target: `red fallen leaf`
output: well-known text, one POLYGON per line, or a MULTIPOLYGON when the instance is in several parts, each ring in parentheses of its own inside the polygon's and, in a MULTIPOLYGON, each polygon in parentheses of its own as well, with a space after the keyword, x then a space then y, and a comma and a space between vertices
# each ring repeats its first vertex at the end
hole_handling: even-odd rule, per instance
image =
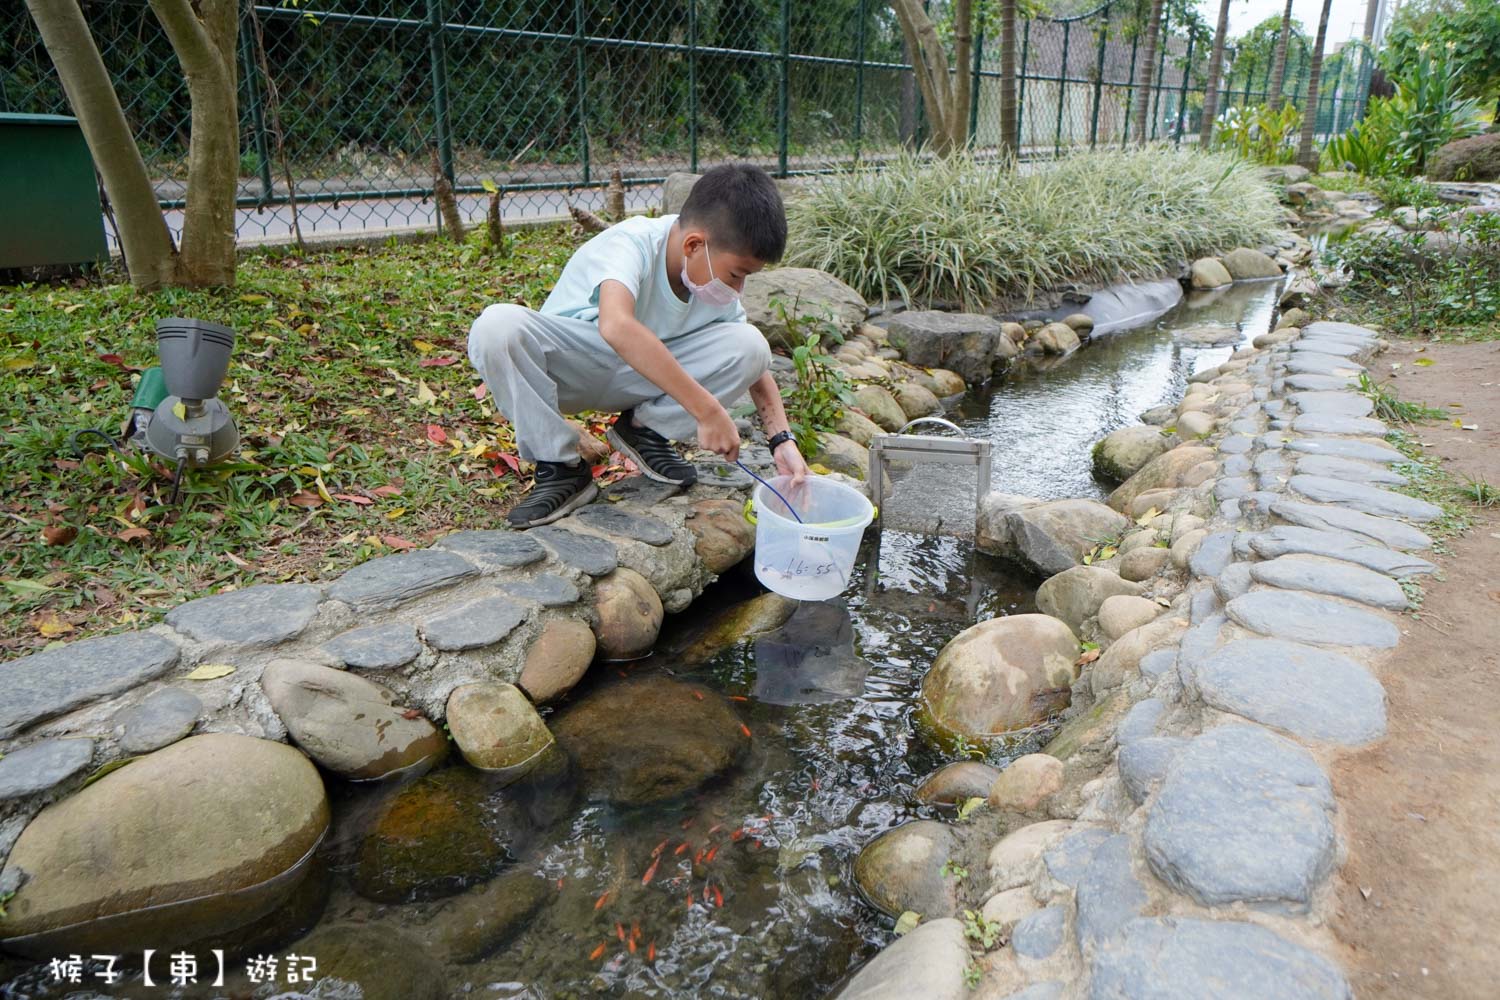
POLYGON ((293 505, 305 508, 313 508, 319 506, 325 502, 321 496, 315 492, 304 490, 295 494, 288 498, 288 502, 293 505))
POLYGON ((1083 666, 1093 662, 1101 657, 1099 649, 1092 649, 1084 652, 1075 662, 1075 666, 1083 666))
POLYGON ((98 355, 98 359, 103 362, 117 366, 124 367, 125 363, 123 357, 116 353, 106 353, 98 355))
POLYGON ((428 424, 426 427, 426 436, 429 441, 438 444, 443 444, 447 442, 447 435, 445 431, 441 426, 434 424, 428 424))
POLYGON ((361 505, 370 505, 374 503, 373 499, 364 496, 348 494, 333 494, 334 498, 361 505))
POLYGON ((65 545, 73 541, 77 535, 77 528, 72 525, 61 524, 57 525, 49 525, 44 528, 42 534, 44 543, 49 546, 56 546, 65 545))
POLYGON ((482 401, 486 396, 488 392, 488 386, 484 383, 480 383, 471 389, 471 393, 477 401, 482 401))
POLYGON ((448 366, 457 363, 458 359, 454 357, 430 357, 419 360, 419 367, 439 367, 448 366))
POLYGON ((509 453, 499 452, 494 457, 504 464, 513 472, 519 474, 521 470, 519 456, 509 453))
POLYGON ((385 497, 397 496, 401 494, 400 488, 394 485, 383 485, 378 487, 373 488, 369 492, 376 496, 385 497))
POLYGON ((380 540, 387 546, 400 550, 407 550, 417 548, 417 544, 394 535, 381 535, 380 540))
POLYGON ((403 719, 412 720, 422 717, 422 714, 420 710, 415 708, 409 708, 402 711, 401 715, 403 719))
POLYGON ((116 533, 115 537, 122 541, 129 542, 151 538, 151 533, 148 529, 141 527, 130 527, 116 533))

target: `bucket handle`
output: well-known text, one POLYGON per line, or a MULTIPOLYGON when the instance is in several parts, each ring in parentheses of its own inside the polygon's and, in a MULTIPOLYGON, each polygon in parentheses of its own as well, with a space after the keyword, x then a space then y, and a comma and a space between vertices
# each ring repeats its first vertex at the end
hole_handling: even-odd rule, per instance
POLYGON ((909 421, 895 433, 904 434, 909 429, 918 424, 937 424, 962 436, 965 432, 954 423, 942 418, 928 416, 915 418, 909 421))

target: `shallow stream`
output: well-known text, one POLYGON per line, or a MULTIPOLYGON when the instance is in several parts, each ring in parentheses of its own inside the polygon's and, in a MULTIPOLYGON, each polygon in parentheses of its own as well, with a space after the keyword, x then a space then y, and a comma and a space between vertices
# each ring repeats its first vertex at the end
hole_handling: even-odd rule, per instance
MULTIPOLYGON (((518 935, 485 959, 444 967, 447 995, 497 998, 659 997, 816 998, 890 939, 890 921, 863 901, 851 881, 852 860, 870 838, 925 811, 909 795, 922 776, 950 758, 920 736, 913 722, 921 677, 945 642, 977 620, 1032 610, 1036 582, 973 551, 961 540, 889 530, 867 538, 855 582, 840 601, 799 606, 785 625, 752 638, 724 642, 717 628, 757 591, 747 573, 737 572, 667 626, 658 654, 636 663, 596 667, 557 716, 596 710, 609 732, 588 746, 595 759, 533 786, 495 791, 452 766, 423 779, 422 791, 343 786, 334 793, 335 829, 323 848, 332 888, 320 922, 384 925, 418 942, 454 903, 453 894, 500 871, 528 870, 547 882, 546 897, 518 935), (696 791, 648 805, 611 804, 625 785, 606 776, 633 762, 691 768, 725 740, 701 731, 706 719, 733 731, 735 764, 696 791), (368 830, 402 824, 425 840, 408 853, 371 851, 368 830), (678 734, 670 714, 651 711, 679 697, 686 706, 678 734), (377 903, 370 894, 402 897, 413 883, 418 901, 377 903), (385 863, 414 869, 394 878, 385 863), (391 818, 397 793, 407 814, 391 818)), ((1215 324, 1243 328, 1246 339, 1266 329, 1279 284, 1271 281, 1192 298, 1142 328, 1102 336, 1075 355, 1041 368, 1019 367, 984 390, 971 392, 951 417, 994 443, 992 489, 1044 498, 1102 497, 1108 490, 1090 471, 1090 445, 1150 407, 1178 400, 1192 372, 1224 361, 1233 346, 1198 347, 1179 340, 1179 331, 1215 324)), ((39 969, 0 989, 0 997, 201 996, 207 993, 126 985, 108 995, 57 986, 39 969)), ((407 962, 376 933, 368 933, 370 964, 407 962)), ((241 996, 297 996, 264 986, 241 996)))

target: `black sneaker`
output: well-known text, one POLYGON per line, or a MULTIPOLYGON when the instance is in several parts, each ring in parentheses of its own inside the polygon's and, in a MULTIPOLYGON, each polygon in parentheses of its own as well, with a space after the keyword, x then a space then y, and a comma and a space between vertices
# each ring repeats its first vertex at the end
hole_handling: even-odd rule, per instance
POLYGON ((622 412, 606 433, 607 440, 616 449, 631 459, 648 478, 671 485, 686 486, 697 482, 697 468, 682 458, 668 440, 649 428, 632 426, 633 411, 622 412))
POLYGON ((506 515, 507 521, 515 528, 522 529, 551 523, 595 499, 599 491, 594 483, 591 468, 581 460, 572 465, 543 461, 537 461, 535 470, 533 487, 524 500, 506 515))

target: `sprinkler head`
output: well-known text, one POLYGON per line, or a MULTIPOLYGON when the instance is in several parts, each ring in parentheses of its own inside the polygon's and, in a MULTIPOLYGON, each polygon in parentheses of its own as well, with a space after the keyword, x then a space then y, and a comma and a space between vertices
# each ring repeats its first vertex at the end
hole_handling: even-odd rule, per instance
POLYGON ((156 404, 148 420, 138 421, 132 440, 176 464, 179 477, 183 467, 198 467, 215 463, 235 451, 240 435, 224 404, 216 396, 227 371, 235 336, 231 328, 202 320, 171 318, 156 323, 162 377, 168 394, 156 404))

